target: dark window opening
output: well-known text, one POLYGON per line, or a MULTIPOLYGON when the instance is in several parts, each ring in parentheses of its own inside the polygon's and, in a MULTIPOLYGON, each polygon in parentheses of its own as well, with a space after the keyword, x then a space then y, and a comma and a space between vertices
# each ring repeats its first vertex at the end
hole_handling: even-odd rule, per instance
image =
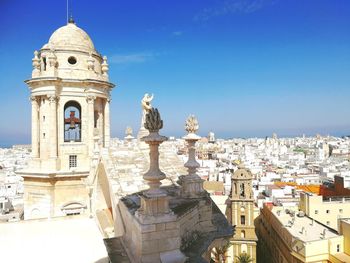
POLYGON ((64 111, 64 141, 67 142, 72 141, 76 142, 80 142, 81 140, 81 107, 78 102, 72 101, 70 101, 65 104, 64 111))
POLYGON ((77 167, 77 155, 70 155, 69 158, 69 168, 73 168, 77 167))
POLYGON ((73 65, 77 63, 77 61, 75 57, 72 56, 68 58, 68 63, 72 65, 73 65))
POLYGON ((98 111, 94 111, 94 128, 97 128, 98 112, 98 111))
POLYGON ((47 64, 46 59, 46 57, 43 57, 43 70, 46 71, 47 64))
POLYGON ((69 213, 65 214, 68 216, 80 215, 82 213, 80 212, 71 212, 69 213))
POLYGON ((244 184, 243 182, 241 185, 240 183, 240 197, 243 198, 245 197, 245 191, 244 187, 245 189, 244 184))
POLYGON ((245 225, 245 217, 243 214, 241 217, 241 225, 245 225))

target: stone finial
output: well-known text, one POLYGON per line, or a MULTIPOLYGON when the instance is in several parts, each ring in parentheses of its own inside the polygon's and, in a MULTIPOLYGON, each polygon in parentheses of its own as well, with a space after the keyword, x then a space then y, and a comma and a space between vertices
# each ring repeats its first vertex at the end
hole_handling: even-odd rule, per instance
POLYGON ((89 58, 87 60, 88 70, 93 71, 94 69, 94 60, 92 56, 92 52, 89 53, 89 58))
POLYGON ((201 166, 196 160, 196 149, 195 144, 201 137, 195 134, 198 130, 199 126, 198 120, 196 119, 194 115, 190 115, 185 124, 185 128, 188 133, 183 139, 187 142, 188 152, 188 160, 184 165, 188 170, 188 175, 183 176, 180 178, 182 187, 181 192, 184 197, 195 198, 200 197, 205 192, 203 188, 203 181, 197 174, 197 169, 201 166))
POLYGON ((75 20, 73 18, 72 14, 71 14, 68 21, 68 24, 75 24, 75 20))
POLYGON ((187 118, 185 126, 187 133, 189 134, 184 137, 182 137, 186 140, 188 147, 188 160, 185 164, 185 167, 188 168, 189 175, 196 175, 197 168, 201 167, 200 166, 198 162, 196 160, 196 152, 195 145, 196 143, 201 137, 195 134, 198 130, 199 126, 198 120, 196 119, 194 115, 190 115, 188 119, 187 118))
POLYGON ((159 109, 153 108, 146 114, 146 118, 144 126, 150 133, 154 132, 158 132, 159 130, 163 128, 163 119, 162 121, 158 110, 159 109))
POLYGON ((149 170, 143 177, 147 182, 150 188, 146 193, 147 196, 161 196, 165 194, 160 190, 161 180, 165 179, 165 174, 160 170, 159 165, 159 145, 168 139, 167 137, 159 135, 159 130, 162 129, 163 125, 159 111, 153 108, 146 114, 146 119, 145 128, 149 130, 149 135, 140 139, 149 145, 150 153, 149 152, 150 158, 150 166, 149 170))
POLYGON ((128 126, 125 131, 125 133, 128 137, 129 135, 132 136, 133 132, 132 128, 129 126, 128 126))
POLYGON ((50 67, 55 68, 57 64, 57 58, 55 54, 55 50, 52 48, 51 47, 50 52, 48 56, 48 63, 50 67))
POLYGON ((38 54, 39 54, 37 50, 35 50, 34 53, 34 58, 32 60, 33 70, 33 74, 41 72, 40 71, 40 60, 38 54))
POLYGON ((133 135, 133 131, 131 127, 129 126, 128 126, 125 131, 126 138, 125 136, 124 140, 128 143, 129 143, 134 139, 133 135))
POLYGON ((149 186, 149 189, 141 195, 141 206, 136 215, 141 222, 149 224, 154 222, 155 218, 167 220, 174 220, 175 216, 169 207, 169 197, 166 191, 160 188, 162 180, 166 178, 165 174, 159 169, 159 145, 168 139, 167 137, 159 135, 159 131, 163 126, 163 122, 157 109, 152 109, 147 113, 145 126, 149 131, 149 135, 141 138, 142 141, 149 145, 149 151, 150 161, 149 170, 144 174, 143 178, 149 186))
POLYGON ((107 61, 107 57, 105 56, 103 56, 103 63, 101 65, 102 75, 107 76, 108 76, 109 65, 108 65, 107 61))
POLYGON ((199 125, 198 121, 194 115, 190 115, 186 121, 185 125, 185 129, 189 134, 191 133, 195 134, 198 130, 199 129, 199 125))

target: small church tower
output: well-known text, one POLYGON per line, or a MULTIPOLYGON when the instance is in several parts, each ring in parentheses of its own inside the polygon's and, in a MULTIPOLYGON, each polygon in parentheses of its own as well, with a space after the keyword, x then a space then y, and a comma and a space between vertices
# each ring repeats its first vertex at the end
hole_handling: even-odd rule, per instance
POLYGON ((232 246, 229 249, 229 254, 235 261, 235 257, 244 254, 248 255, 254 260, 251 262, 256 262, 256 252, 257 238, 255 233, 254 220, 254 200, 252 188, 252 175, 250 171, 244 168, 240 168, 234 172, 231 178, 231 192, 228 200, 227 213, 227 218, 231 225, 236 226, 236 230, 234 235, 231 239, 232 246))
POLYGON ((85 184, 89 175, 91 159, 94 148, 94 137, 98 136, 101 147, 108 147, 110 139, 110 92, 114 85, 109 82, 107 58, 100 55, 96 50, 93 43, 87 33, 77 26, 71 18, 68 23, 54 32, 47 43, 40 50, 34 52, 32 78, 25 81, 29 87, 31 95, 32 113, 32 158, 27 170, 17 173, 24 177, 24 219, 60 216, 68 214, 82 213, 89 207, 88 190, 85 184))

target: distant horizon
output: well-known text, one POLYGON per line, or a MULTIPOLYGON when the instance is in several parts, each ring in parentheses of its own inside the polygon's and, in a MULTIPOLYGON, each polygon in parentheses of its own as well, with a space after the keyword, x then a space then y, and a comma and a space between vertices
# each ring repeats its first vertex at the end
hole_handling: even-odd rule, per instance
MULTIPOLYGON (((350 132, 348 133, 339 132, 329 133, 319 133, 315 132, 317 133, 311 133, 291 134, 280 134, 276 133, 278 138, 294 138, 301 137, 304 135, 307 137, 316 137, 317 134, 321 135, 323 137, 329 136, 334 137, 340 138, 343 137, 348 137, 350 136, 350 132)), ((31 143, 30 139, 19 139, 9 140, 9 142, 4 141, 0 137, 0 148, 10 148, 14 145, 30 145, 31 143)), ((265 136, 261 135, 253 136, 221 136, 219 132, 218 134, 213 131, 215 134, 216 139, 222 139, 226 140, 235 139, 249 139, 253 138, 264 139, 267 137, 271 138, 273 133, 267 134, 265 136)), ((178 133, 176 134, 170 134, 164 133, 161 129, 160 134, 161 134, 168 137, 175 137, 176 139, 180 138, 185 135, 184 131, 183 134, 178 133)), ((113 140, 113 138, 124 139, 125 135, 114 136, 113 133, 111 137, 113 140)), ((206 137, 209 135, 207 134, 202 134, 201 132, 197 133, 202 137, 206 137)), ((138 133, 134 131, 134 137, 136 138, 138 133)))

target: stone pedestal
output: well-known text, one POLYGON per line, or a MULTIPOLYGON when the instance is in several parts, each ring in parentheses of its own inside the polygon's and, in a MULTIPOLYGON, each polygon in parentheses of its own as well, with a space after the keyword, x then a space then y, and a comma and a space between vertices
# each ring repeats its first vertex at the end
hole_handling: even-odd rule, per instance
POLYGON ((191 176, 183 176, 181 179, 181 187, 182 185, 181 193, 183 197, 190 198, 198 198, 203 196, 207 194, 206 193, 203 188, 203 184, 204 180, 202 179, 197 175, 193 175, 191 176))
POLYGON ((173 212, 169 208, 169 198, 166 194, 162 194, 164 195, 154 196, 155 197, 144 195, 140 196, 141 200, 141 206, 139 210, 135 214, 139 221, 143 224, 151 224, 157 222, 166 222, 175 221, 176 217, 173 212))
POLYGON ((149 188, 141 197, 141 207, 138 211, 137 215, 141 221, 148 217, 152 218, 167 214, 171 214, 171 210, 169 208, 169 198, 165 192, 160 188, 161 184, 161 180, 166 178, 165 174, 159 169, 159 145, 163 142, 167 140, 167 138, 158 134, 158 131, 152 130, 148 136, 142 138, 142 141, 149 145, 150 165, 148 172, 145 173, 143 177, 147 182, 149 188))
MULTIPOLYGON (((180 224, 175 215, 167 214, 159 214, 155 216, 142 214, 140 215, 138 210, 135 215, 129 210, 123 202, 120 202, 120 208, 121 214, 124 222, 128 222, 125 226, 125 234, 123 237, 123 243, 124 243, 131 261, 137 263, 181 263, 186 261, 186 257, 180 250, 181 245, 180 224)), ((152 198, 151 203, 159 201, 155 198, 152 198)), ((162 203, 164 199, 160 199, 162 203)))
POLYGON ((127 146, 130 146, 131 145, 133 140, 134 140, 134 137, 131 135, 126 135, 128 136, 124 137, 124 141, 127 146))
POLYGON ((138 145, 141 150, 145 150, 149 148, 147 144, 143 141, 142 142, 142 138, 147 137, 149 134, 148 130, 144 129, 146 128, 141 127, 138 133, 137 137, 138 145))
POLYGON ((148 136, 149 135, 149 131, 147 130, 143 127, 141 127, 138 133, 137 138, 140 142, 143 140, 140 140, 144 137, 148 136))
POLYGON ((175 214, 169 208, 169 197, 166 191, 160 188, 161 182, 166 176, 159 168, 159 145, 168 139, 158 134, 159 130, 163 127, 163 122, 157 109, 151 109, 147 115, 145 126, 149 131, 149 135, 141 138, 142 141, 149 146, 150 164, 149 170, 142 176, 149 186, 149 189, 140 195, 140 207, 133 216, 125 206, 122 207, 122 216, 132 223, 126 225, 126 234, 124 237, 124 241, 132 253, 131 257, 133 262, 152 263, 178 263, 185 262, 186 258, 180 251, 181 242, 180 229, 180 225, 175 214))

